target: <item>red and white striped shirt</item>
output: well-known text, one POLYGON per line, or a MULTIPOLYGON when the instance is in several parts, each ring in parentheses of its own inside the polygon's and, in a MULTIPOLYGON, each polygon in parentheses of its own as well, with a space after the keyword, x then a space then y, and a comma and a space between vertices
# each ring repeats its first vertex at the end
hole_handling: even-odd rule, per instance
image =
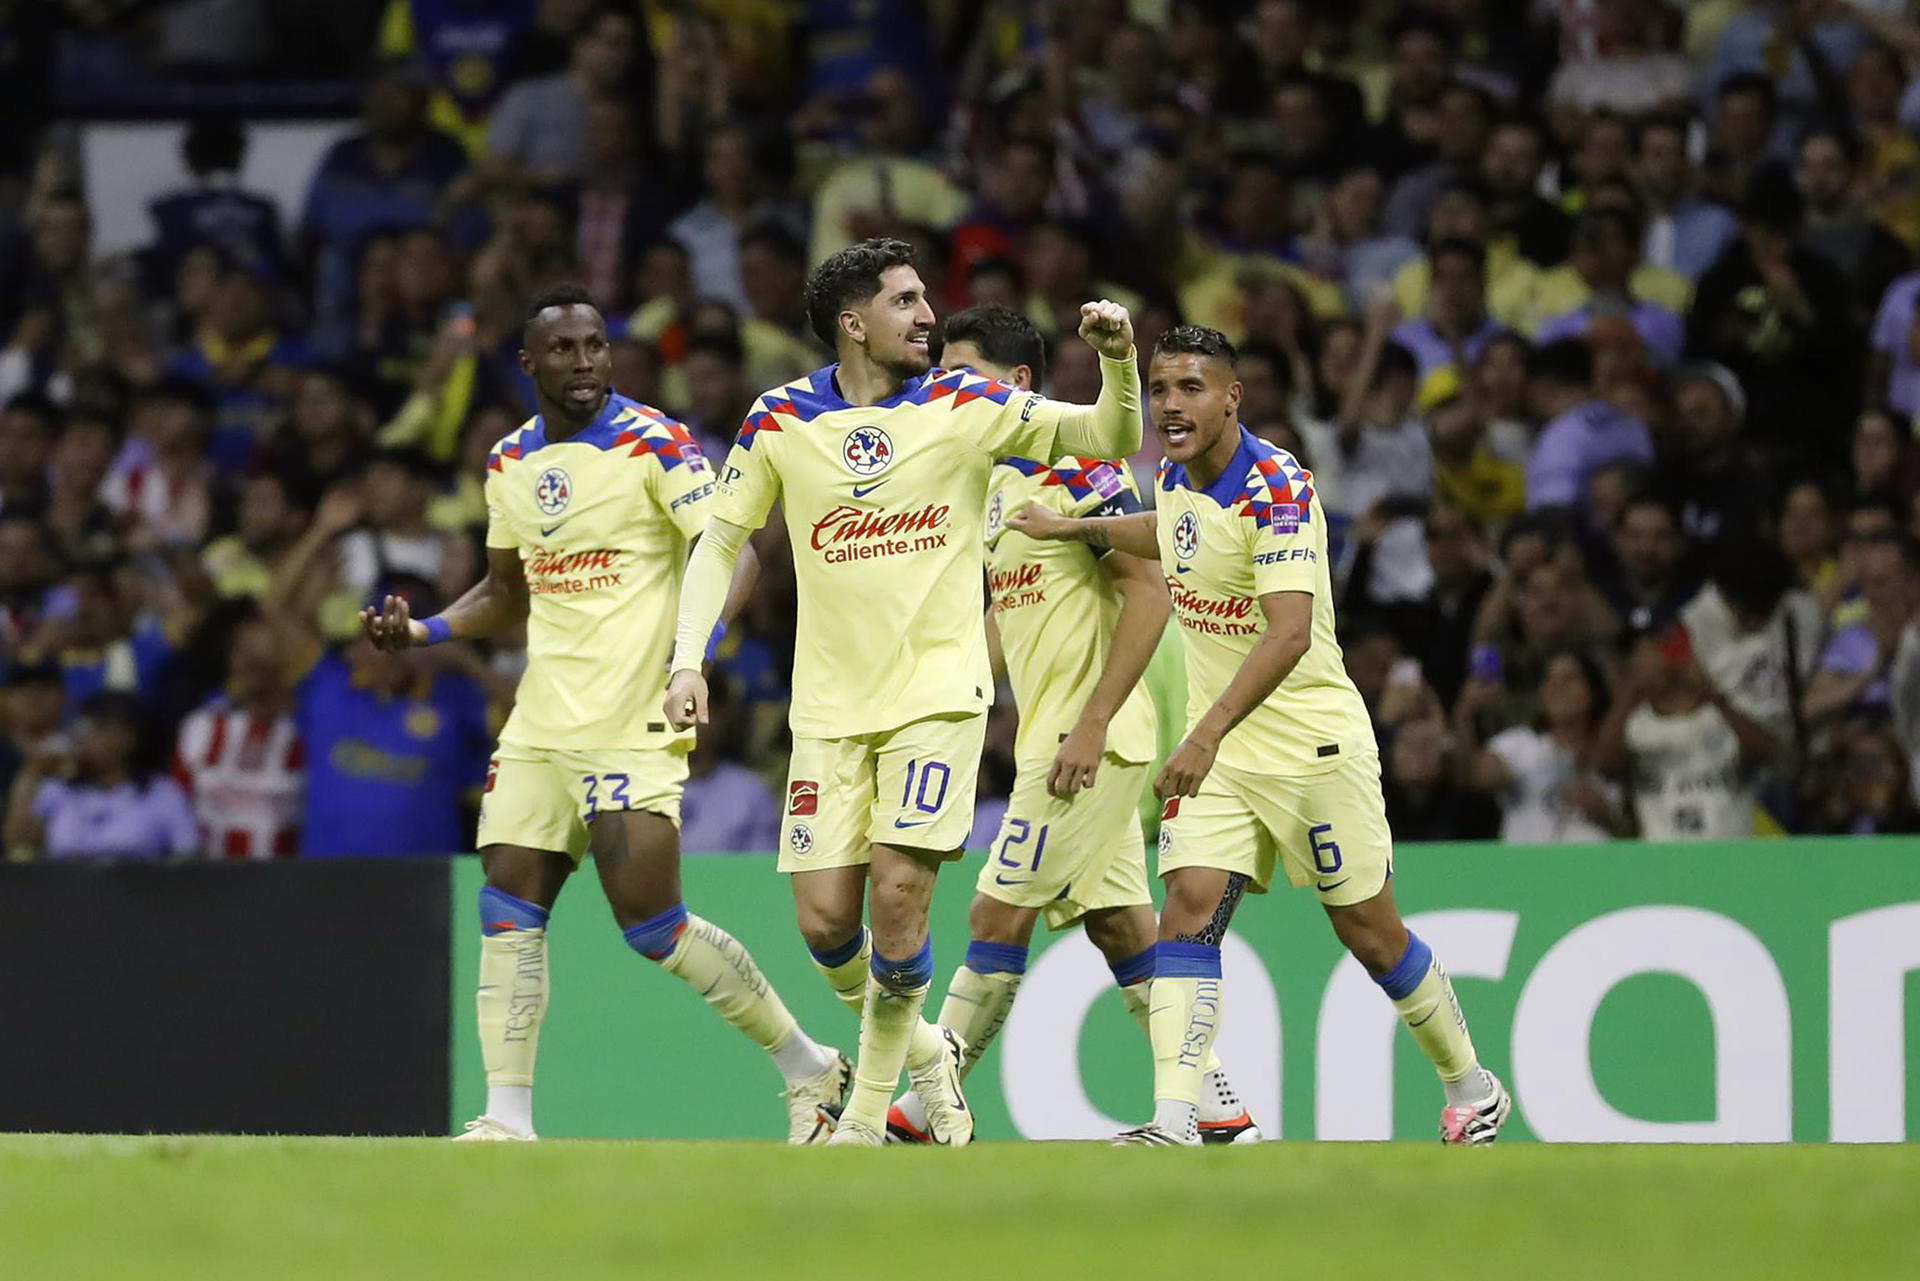
POLYGON ((179 735, 173 773, 192 798, 210 857, 236 859, 290 857, 297 854, 305 788, 304 749, 291 714, 263 717, 229 707, 224 698, 217 698, 185 718, 179 735))

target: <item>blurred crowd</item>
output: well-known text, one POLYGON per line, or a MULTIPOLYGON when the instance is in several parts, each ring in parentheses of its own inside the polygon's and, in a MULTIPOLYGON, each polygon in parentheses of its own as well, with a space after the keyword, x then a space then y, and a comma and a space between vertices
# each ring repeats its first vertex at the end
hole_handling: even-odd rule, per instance
MULTIPOLYGON (((1328 511, 1345 654, 1376 719, 1397 838, 1550 841, 1920 831, 1920 35, 1901 0, 634 0, 344 0, 300 66, 357 94, 360 115, 322 157, 293 216, 241 180, 251 135, 243 68, 290 56, 276 26, 317 8, 252 0, 67 0, 0 9, 0 64, 10 129, 0 156, 0 796, 9 856, 265 857, 461 850, 524 655, 513 643, 381 655, 354 637, 357 607, 390 591, 429 614, 479 577, 486 451, 533 411, 516 356, 524 299, 564 279, 586 282, 611 323, 619 390, 673 412, 719 457, 756 393, 826 362, 799 305, 809 264, 879 231, 915 242, 937 314, 986 303, 1022 310, 1054 341, 1047 392, 1092 401, 1098 363, 1073 334, 1080 302, 1105 295, 1133 308, 1142 349, 1175 322, 1215 325, 1239 343, 1244 423, 1306 463, 1328 511), (144 248, 99 254, 75 123, 110 86, 58 70, 109 66, 163 87, 186 110, 185 185, 154 200, 144 248)), ((763 587, 720 653, 714 726, 695 754, 684 832, 690 852, 772 848, 792 647, 792 564, 773 539, 763 587)), ((1003 694, 982 775, 981 836, 1011 780, 1012 709, 1003 694)))

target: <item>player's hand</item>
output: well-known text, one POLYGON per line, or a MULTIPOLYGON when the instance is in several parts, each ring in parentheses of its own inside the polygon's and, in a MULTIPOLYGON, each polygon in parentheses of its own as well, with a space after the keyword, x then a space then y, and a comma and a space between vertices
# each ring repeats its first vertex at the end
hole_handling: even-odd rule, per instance
POLYGON ((1174 797, 1189 797, 1197 795, 1201 785, 1213 765, 1217 752, 1217 745, 1189 736, 1182 741, 1171 755, 1155 781, 1155 793, 1163 800, 1174 797))
POLYGON ((708 723, 708 684, 700 672, 682 668, 671 675, 664 702, 664 712, 669 724, 677 731, 708 723))
POLYGON ((1030 501, 1005 519, 1005 526, 1030 538, 1043 541, 1057 541, 1070 539, 1073 535, 1074 521, 1035 501, 1030 501))
POLYGON ((360 620, 367 635, 377 649, 398 652, 426 642, 429 638, 425 626, 411 619, 409 605, 404 597, 388 594, 384 599, 382 609, 377 610, 370 606, 360 611, 360 620))
POLYGON ((1081 721, 1070 732, 1062 743, 1052 765, 1048 779, 1048 790, 1057 797, 1068 798, 1094 783, 1105 750, 1106 728, 1104 724, 1081 721))
POLYGON ((1132 354, 1134 346, 1134 333, 1130 315, 1126 307, 1107 299, 1082 305, 1079 335, 1101 354, 1113 359, 1125 359, 1132 354))

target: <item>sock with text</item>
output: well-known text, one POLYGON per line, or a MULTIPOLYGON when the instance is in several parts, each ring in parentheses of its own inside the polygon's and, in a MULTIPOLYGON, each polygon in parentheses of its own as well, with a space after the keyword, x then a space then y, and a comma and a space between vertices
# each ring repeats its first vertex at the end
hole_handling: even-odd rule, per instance
POLYGON ((1446 1091, 1448 1104, 1465 1104, 1479 1101, 1493 1092, 1493 1086, 1480 1069, 1467 1025, 1454 994, 1447 972, 1422 939, 1410 932, 1407 951, 1391 971, 1374 979, 1392 1001, 1420 1049, 1433 1063, 1446 1091))
POLYGON ((953 975, 938 1016, 938 1023, 956 1032, 967 1045, 961 1068, 963 1079, 997 1037, 1012 1006, 1027 968, 1028 948, 1017 945, 974 941, 969 944, 964 964, 953 975))
POLYGON ((1189 1142, 1197 1137, 1202 1081, 1219 1026, 1222 992, 1220 948, 1200 943, 1162 942, 1157 945, 1149 994, 1149 1032, 1154 1058, 1155 1123, 1189 1142))
POLYGON ((546 931, 548 911, 489 885, 478 893, 482 933, 477 1001, 478 1028, 488 1088, 486 1115, 514 1129, 532 1133, 532 1085, 539 1033, 550 995, 546 931))

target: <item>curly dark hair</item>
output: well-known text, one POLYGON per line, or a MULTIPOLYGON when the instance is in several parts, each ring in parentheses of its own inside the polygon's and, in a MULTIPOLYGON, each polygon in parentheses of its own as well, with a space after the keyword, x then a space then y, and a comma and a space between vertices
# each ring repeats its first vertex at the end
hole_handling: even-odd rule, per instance
POLYGON ((1044 380, 1047 354, 1046 341, 1037 328, 1027 317, 1004 307, 985 306, 965 309, 949 317, 943 325, 943 343, 970 342, 990 361, 1007 368, 1023 364, 1030 368, 1036 384, 1044 380))
POLYGON ((804 285, 803 296, 809 323, 816 336, 830 348, 837 346, 839 312, 851 303, 868 301, 881 291, 881 275, 892 267, 916 265, 914 248, 905 241, 890 238, 871 238, 836 252, 811 270, 804 285))

